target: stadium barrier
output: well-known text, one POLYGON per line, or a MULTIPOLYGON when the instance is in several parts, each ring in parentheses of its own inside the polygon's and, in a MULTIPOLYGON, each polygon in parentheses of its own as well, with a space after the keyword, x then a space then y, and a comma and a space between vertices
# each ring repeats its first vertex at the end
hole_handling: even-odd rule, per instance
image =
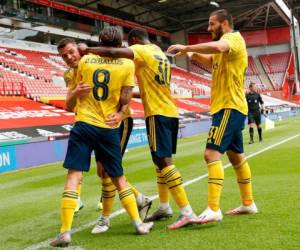
MULTIPOLYGON (((0 173, 17 170, 40 165, 63 161, 66 153, 68 139, 60 136, 49 136, 45 137, 45 141, 32 142, 30 143, 22 140, 22 144, 0 146, 0 173)), ((208 131, 210 124, 210 120, 203 121, 186 123, 184 126, 180 126, 178 137, 185 137, 206 132, 208 131)), ((128 149, 140 146, 146 145, 148 142, 145 126, 138 128, 134 128, 131 134, 127 147, 128 149)))
MULTIPOLYGON (((45 141, 41 141, 32 143, 26 143, 26 141, 22 140, 22 144, 2 146, 0 146, 0 173, 22 169, 30 167, 35 166, 46 164, 50 164, 56 162, 63 161, 65 156, 68 142, 68 139, 64 136, 58 135, 60 136, 51 136, 45 137, 45 141)), ((144 145, 148 143, 146 132, 146 128, 145 127, 141 128, 137 128, 133 130, 128 144, 128 148, 132 148, 144 145)))

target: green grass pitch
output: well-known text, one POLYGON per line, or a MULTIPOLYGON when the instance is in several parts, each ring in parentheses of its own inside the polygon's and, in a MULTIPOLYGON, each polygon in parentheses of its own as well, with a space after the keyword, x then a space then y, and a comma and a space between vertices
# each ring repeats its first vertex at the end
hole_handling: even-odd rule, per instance
MULTIPOLYGON (((72 237, 72 246, 68 249, 224 249, 299 249, 300 221, 300 165, 299 161, 300 153, 300 135, 273 148, 276 143, 300 134, 300 116, 275 123, 277 128, 264 132, 264 142, 248 145, 248 133, 245 129, 245 149, 247 156, 259 151, 260 153, 249 158, 253 178, 254 196, 260 213, 256 215, 232 216, 224 216, 222 223, 190 226, 177 231, 167 231, 166 226, 175 220, 178 214, 176 207, 172 202, 175 214, 172 219, 155 223, 155 227, 151 234, 146 236, 137 236, 126 214, 122 214, 113 218, 111 222, 112 227, 107 233, 93 236, 90 232, 93 227, 90 223, 95 221, 100 214, 96 209, 100 191, 99 181, 96 176, 94 159, 91 171, 84 176, 82 191, 82 199, 85 205, 84 209, 75 217, 73 227, 76 231, 72 237), (270 146, 266 151, 260 152, 270 146)), ((47 243, 42 243, 56 236, 60 226, 59 205, 66 172, 59 163, 0 175, 0 249, 36 249, 38 245, 42 249, 47 249, 47 243)), ((155 171, 150 158, 150 154, 147 146, 130 150, 126 154, 124 160, 124 167, 127 179, 146 195, 156 195, 155 171)), ((206 134, 178 140, 177 154, 174 159, 185 181, 189 181, 208 172, 202 157, 205 146, 206 134)), ((221 202, 222 211, 236 207, 240 204, 238 188, 232 168, 226 168, 225 173, 225 179, 221 202)), ((198 215, 206 207, 207 193, 207 177, 195 183, 185 187, 192 206, 198 215)), ((120 209, 120 203, 116 197, 114 211, 120 209)), ((157 205, 157 200, 155 200, 151 212, 157 205)), ((224 165, 228 162, 224 157, 224 165)))

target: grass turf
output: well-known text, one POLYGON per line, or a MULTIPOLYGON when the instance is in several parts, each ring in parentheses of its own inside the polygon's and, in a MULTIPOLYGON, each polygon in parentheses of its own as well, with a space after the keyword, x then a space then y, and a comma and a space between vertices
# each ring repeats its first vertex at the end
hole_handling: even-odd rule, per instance
MULTIPOLYGON (((191 226, 177 231, 167 231, 165 227, 174 220, 178 214, 178 210, 173 202, 174 214, 173 220, 157 222, 153 231, 147 236, 136 236, 127 215, 123 214, 112 219, 112 229, 105 234, 95 235, 90 234, 91 226, 81 230, 72 236, 72 248, 91 249, 262 249, 298 249, 300 216, 299 212, 300 204, 299 198, 300 192, 297 182, 300 177, 300 167, 298 159, 300 152, 300 136, 292 140, 253 157, 248 160, 252 170, 255 198, 260 214, 247 216, 225 216, 223 222, 216 224, 191 226)), ((66 172, 62 169, 61 164, 54 164, 0 175, 0 249, 22 249, 53 237, 57 234, 60 226, 59 211, 59 204, 66 172)), ((124 157, 124 167, 127 178, 144 193, 148 195, 156 195, 155 174, 148 147, 141 147, 129 151, 124 157)), ((206 173, 206 167, 202 157, 205 145, 206 134, 179 140, 178 151, 174 162, 181 172, 185 182, 206 173)), ((91 171, 85 175, 82 191, 82 198, 86 206, 76 217, 73 224, 74 229, 96 220, 99 214, 96 210, 96 206, 100 193, 99 181, 95 173, 94 162, 91 171)), ((275 129, 264 132, 264 143, 247 144, 249 138, 245 130, 245 152, 249 155, 281 141, 294 135, 300 133, 300 118, 296 117, 276 123, 275 129)), ((233 170, 228 168, 225 172, 225 180, 221 203, 224 211, 239 205, 239 193, 233 170)), ((201 212, 206 207, 207 193, 207 181, 205 179, 186 187, 191 204, 197 214, 201 212)), ((116 197, 114 210, 120 209, 120 203, 116 197)), ((151 211, 158 205, 156 200, 151 211)), ((223 164, 227 163, 226 156, 223 164)))

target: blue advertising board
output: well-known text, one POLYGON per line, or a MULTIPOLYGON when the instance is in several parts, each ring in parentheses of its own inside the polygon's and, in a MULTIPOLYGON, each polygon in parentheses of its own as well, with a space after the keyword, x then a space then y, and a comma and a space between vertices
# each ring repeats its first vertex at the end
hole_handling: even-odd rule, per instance
POLYGON ((7 146, 5 147, 0 147, 0 173, 3 172, 14 170, 17 168, 16 159, 16 150, 15 146, 7 146))
POLYGON ((144 145, 148 143, 147 135, 146 130, 146 128, 136 128, 138 129, 133 129, 131 134, 129 140, 127 148, 131 148, 144 145))

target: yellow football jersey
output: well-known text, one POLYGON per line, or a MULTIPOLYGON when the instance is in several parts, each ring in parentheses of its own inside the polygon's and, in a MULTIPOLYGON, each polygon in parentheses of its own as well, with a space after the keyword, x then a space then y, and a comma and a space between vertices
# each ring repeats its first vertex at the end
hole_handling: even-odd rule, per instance
POLYGON ((178 111, 174 101, 171 95, 170 84, 170 64, 167 58, 160 48, 154 44, 150 44, 144 45, 137 44, 130 47, 134 54, 134 60, 136 68, 136 76, 137 76, 140 93, 144 108, 145 117, 156 115, 161 115, 169 117, 178 117, 178 111))
MULTIPOLYGON (((66 84, 66 87, 70 89, 74 89, 76 87, 75 82, 76 80, 77 68, 68 68, 64 73, 64 80, 66 84)), ((131 111, 129 107, 125 110, 125 111, 122 117, 122 119, 127 119, 125 118, 131 117, 131 111)))
POLYGON ((92 125, 104 128, 111 128, 105 124, 105 119, 111 114, 119 111, 119 101, 122 87, 127 86, 134 87, 134 63, 130 60, 122 58, 114 59, 115 58, 102 57, 95 55, 87 55, 80 59, 76 79, 76 84, 78 84, 81 80, 86 83, 91 85, 92 89, 89 94, 82 98, 77 98, 76 115, 75 120, 85 122, 92 125))
POLYGON ((235 109, 246 115, 248 112, 247 103, 245 98, 244 87, 245 76, 248 65, 248 58, 245 41, 239 32, 234 32, 230 33, 225 33, 221 38, 221 40, 226 41, 230 48, 229 52, 225 53, 213 54, 213 62, 212 66, 213 70, 212 74, 211 97, 211 114, 215 114, 222 109, 228 108, 235 109))

